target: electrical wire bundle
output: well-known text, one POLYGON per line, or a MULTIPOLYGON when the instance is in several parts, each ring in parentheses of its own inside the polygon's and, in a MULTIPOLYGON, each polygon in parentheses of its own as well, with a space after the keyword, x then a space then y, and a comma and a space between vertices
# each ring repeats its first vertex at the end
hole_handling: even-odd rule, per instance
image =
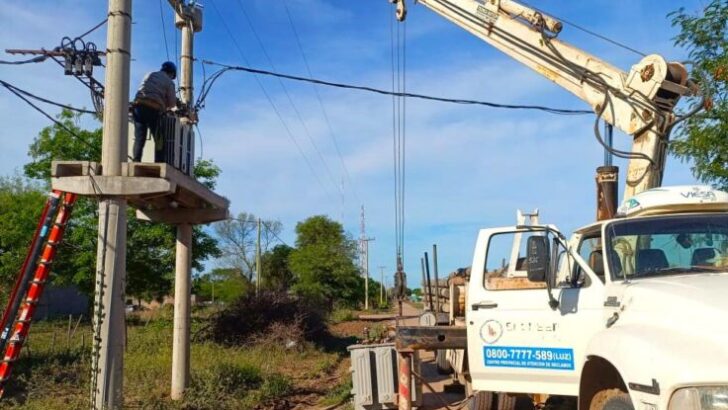
POLYGON ((63 63, 53 58, 64 67, 64 74, 76 77, 90 89, 91 101, 98 116, 103 115, 103 102, 104 88, 102 84, 93 78, 93 70, 94 66, 103 66, 100 57, 100 53, 95 43, 91 42, 85 42, 81 36, 72 39, 66 36, 62 40, 60 46, 53 50, 63 54, 63 63))

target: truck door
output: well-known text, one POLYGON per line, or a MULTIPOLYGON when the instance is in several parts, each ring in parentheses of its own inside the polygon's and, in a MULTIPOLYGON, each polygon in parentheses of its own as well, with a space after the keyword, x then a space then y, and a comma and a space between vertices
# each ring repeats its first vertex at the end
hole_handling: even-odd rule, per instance
POLYGON ((585 263, 574 269, 574 259, 564 252, 560 252, 560 269, 553 282, 553 296, 559 303, 555 310, 550 307, 545 283, 528 281, 526 269, 526 246, 528 237, 545 233, 511 227, 482 230, 479 235, 473 262, 466 309, 468 329, 468 359, 474 390, 521 393, 544 393, 577 396, 580 374, 588 341, 597 330, 605 326, 602 317, 602 306, 604 299, 604 285, 591 271, 584 272, 585 263), (574 277, 576 272, 591 277, 574 277))

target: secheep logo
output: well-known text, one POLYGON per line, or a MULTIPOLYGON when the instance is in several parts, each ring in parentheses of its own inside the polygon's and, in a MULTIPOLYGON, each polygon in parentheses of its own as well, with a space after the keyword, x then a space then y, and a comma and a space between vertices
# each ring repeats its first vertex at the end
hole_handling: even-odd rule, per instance
POLYGON ((503 334, 503 325, 499 322, 495 320, 487 320, 483 325, 480 330, 480 336, 483 341, 487 344, 494 344, 500 339, 503 334))

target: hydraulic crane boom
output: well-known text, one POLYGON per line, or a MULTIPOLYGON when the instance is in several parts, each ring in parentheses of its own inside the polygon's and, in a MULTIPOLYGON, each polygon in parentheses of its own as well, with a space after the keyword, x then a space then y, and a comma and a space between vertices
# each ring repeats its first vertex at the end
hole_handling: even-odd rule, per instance
MULTIPOLYGON (((539 11, 510 0, 417 0, 423 5, 567 90, 590 105, 598 116, 634 138, 632 152, 620 154, 630 159, 625 192, 625 198, 661 184, 666 154, 666 145, 670 129, 678 120, 673 111, 681 96, 693 93, 695 89, 684 66, 679 63, 669 63, 657 54, 647 55, 625 72, 594 56, 557 39, 563 25, 559 21, 539 11)), ((401 22, 406 16, 406 0, 389 0, 397 6, 397 17, 401 22)), ((597 124, 594 129, 598 139, 603 143, 597 124)))

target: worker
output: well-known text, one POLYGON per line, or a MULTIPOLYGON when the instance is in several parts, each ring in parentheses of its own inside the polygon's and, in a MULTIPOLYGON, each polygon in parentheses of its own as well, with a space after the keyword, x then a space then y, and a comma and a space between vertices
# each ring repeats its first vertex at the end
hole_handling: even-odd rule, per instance
POLYGON ((144 78, 137 92, 132 105, 132 112, 135 125, 135 138, 133 150, 133 161, 140 162, 146 140, 147 130, 151 131, 155 141, 155 162, 165 162, 165 137, 161 135, 159 124, 163 114, 176 106, 178 102, 176 96, 174 80, 177 75, 177 68, 173 62, 168 61, 163 63, 159 71, 148 73, 144 78))

